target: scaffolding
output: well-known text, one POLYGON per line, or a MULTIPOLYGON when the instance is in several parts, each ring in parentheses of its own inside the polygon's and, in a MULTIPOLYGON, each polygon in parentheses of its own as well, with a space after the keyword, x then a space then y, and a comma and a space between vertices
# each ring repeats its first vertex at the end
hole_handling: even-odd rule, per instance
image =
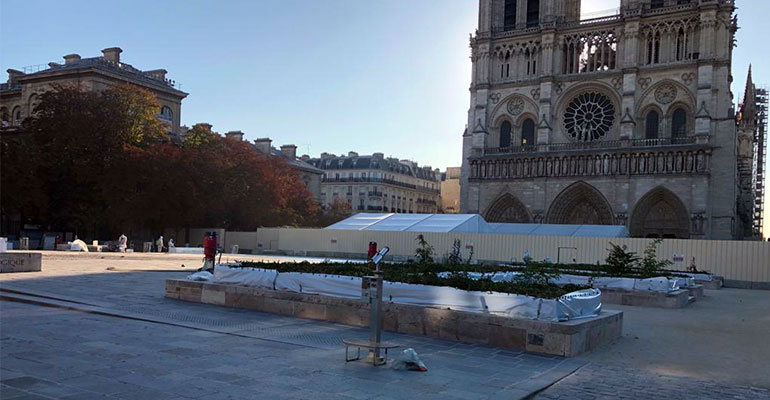
POLYGON ((765 192, 765 181, 764 181, 766 162, 767 135, 768 123, 768 87, 756 88, 756 104, 757 108, 756 121, 756 128, 754 134, 754 155, 752 173, 752 185, 754 192, 753 232, 756 237, 763 238, 763 232, 765 192))

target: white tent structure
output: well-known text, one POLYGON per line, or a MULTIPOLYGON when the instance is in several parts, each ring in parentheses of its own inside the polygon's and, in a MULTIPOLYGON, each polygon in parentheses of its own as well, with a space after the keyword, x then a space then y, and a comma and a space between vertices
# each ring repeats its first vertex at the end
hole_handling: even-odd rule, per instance
POLYGON ((556 236, 599 237, 630 237, 629 232, 625 226, 619 225, 577 225, 555 224, 501 223, 487 223, 479 214, 408 214, 386 213, 359 213, 325 228, 339 230, 395 231, 416 232, 446 232, 469 233, 483 233, 521 235, 556 236))
POLYGON ((355 230, 386 231, 429 232, 449 232, 472 233, 489 232, 489 224, 480 216, 476 214, 402 214, 390 213, 384 214, 359 213, 324 229, 355 230))
POLYGON ((550 236, 566 236, 589 237, 629 237, 630 235, 626 227, 621 225, 578 225, 556 224, 538 224, 516 223, 487 223, 493 230, 488 233, 504 234, 527 235, 550 236))

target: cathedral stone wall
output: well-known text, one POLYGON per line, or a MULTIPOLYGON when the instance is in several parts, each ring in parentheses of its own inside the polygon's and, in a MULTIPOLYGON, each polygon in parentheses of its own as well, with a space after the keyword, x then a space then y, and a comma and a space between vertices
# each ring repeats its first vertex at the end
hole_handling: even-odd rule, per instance
POLYGON ((471 40, 473 66, 468 127, 463 137, 461 207, 463 212, 478 212, 493 220, 568 223, 625 224, 635 236, 727 239, 741 237, 740 218, 736 210, 737 189, 736 130, 730 88, 731 46, 737 26, 733 18, 734 6, 732 0, 624 1, 618 14, 578 22, 574 11, 581 9, 579 0, 480 0, 478 30, 471 40))

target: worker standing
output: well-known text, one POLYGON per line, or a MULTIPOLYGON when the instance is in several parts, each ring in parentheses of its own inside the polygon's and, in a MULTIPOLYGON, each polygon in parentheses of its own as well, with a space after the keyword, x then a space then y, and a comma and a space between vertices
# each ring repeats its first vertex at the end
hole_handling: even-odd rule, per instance
POLYGON ((156 244, 157 252, 162 252, 162 251, 164 247, 164 240, 162 235, 161 234, 157 240, 156 239, 156 244))

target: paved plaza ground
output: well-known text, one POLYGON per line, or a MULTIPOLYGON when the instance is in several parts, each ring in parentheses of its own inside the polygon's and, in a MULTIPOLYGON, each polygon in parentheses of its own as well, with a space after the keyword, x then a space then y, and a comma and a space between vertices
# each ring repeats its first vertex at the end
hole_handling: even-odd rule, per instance
POLYGON ((530 395, 545 399, 642 398, 721 399, 725 398, 770 399, 770 345, 766 339, 770 328, 770 292, 729 289, 708 292, 706 297, 685 309, 671 310, 609 305, 605 307, 624 311, 624 335, 613 344, 571 360, 405 335, 386 334, 386 338, 414 348, 428 365, 428 373, 397 371, 384 367, 374 368, 361 362, 345 363, 341 338, 366 337, 366 329, 166 299, 162 296, 165 278, 181 278, 198 266, 201 256, 47 253, 43 257, 43 273, 0 274, 0 294, 7 301, 0 302, 0 399, 79 399, 102 398, 137 399, 321 399, 418 398, 423 399, 524 398, 530 395))

